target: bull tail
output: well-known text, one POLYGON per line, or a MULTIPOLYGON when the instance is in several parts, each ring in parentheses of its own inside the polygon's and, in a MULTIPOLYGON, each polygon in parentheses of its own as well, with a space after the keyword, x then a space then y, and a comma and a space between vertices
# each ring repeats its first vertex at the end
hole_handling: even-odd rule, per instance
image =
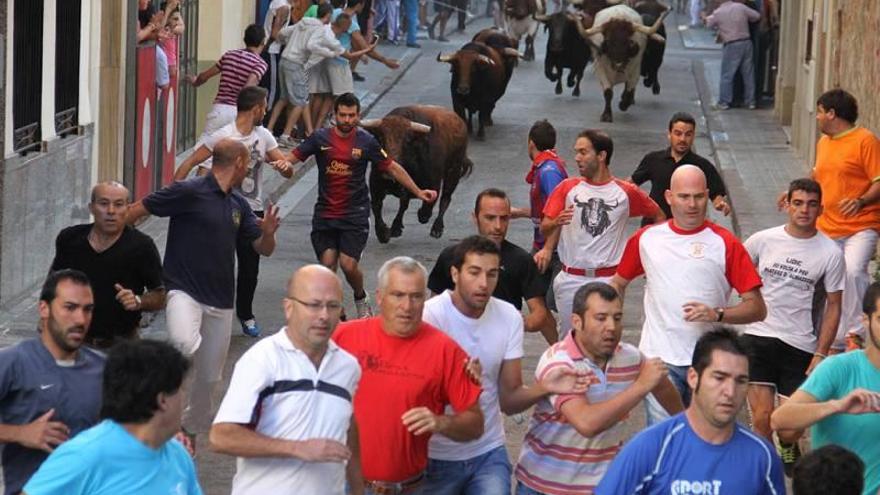
POLYGON ((474 164, 471 159, 465 156, 462 162, 461 172, 460 177, 465 178, 469 176, 472 173, 474 164))

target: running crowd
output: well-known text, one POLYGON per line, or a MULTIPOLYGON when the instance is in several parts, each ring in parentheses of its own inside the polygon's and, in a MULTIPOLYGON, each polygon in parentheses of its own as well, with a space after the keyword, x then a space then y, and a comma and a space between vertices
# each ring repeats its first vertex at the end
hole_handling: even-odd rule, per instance
POLYGON ((38 336, 0 351, 0 441, 6 494, 201 494, 193 459, 197 436, 206 434, 211 450, 239 458, 231 493, 376 494, 783 494, 788 473, 795 494, 873 494, 880 486, 880 348, 880 283, 871 283, 867 265, 876 248, 880 221, 880 141, 857 123, 856 99, 841 89, 826 92, 816 102, 821 137, 811 178, 795 179, 778 199, 789 221, 741 240, 707 218, 708 204, 726 216, 730 211, 725 185, 711 163, 694 152, 695 118, 678 112, 669 120, 667 148, 647 154, 629 179, 612 176, 613 139, 602 130, 586 129, 575 138, 573 176, 556 150, 556 130, 544 119, 528 131, 530 208, 515 208, 504 190, 485 188, 474 200, 475 234, 442 251, 432 271, 408 256, 389 258, 377 272, 374 311, 359 264, 369 232, 368 166, 379 168, 424 202, 436 201, 437 191, 421 189, 370 133, 358 127, 361 103, 349 92, 333 100, 334 126, 317 130, 286 154, 261 124, 269 108, 266 89, 244 83, 236 95, 234 119, 203 139, 172 184, 131 204, 127 188, 113 181, 95 184, 89 206, 95 222, 66 228, 57 237, 55 258, 40 295, 38 336), (260 174, 268 167, 288 178, 310 156, 316 159, 319 182, 310 235, 317 262, 294 270, 282 301, 287 326, 253 344, 237 362, 216 415, 212 397, 222 376, 236 316, 245 335, 260 336, 252 306, 261 256, 272 256, 280 221, 278 207, 263 199, 260 174), (646 277, 640 345, 622 342, 623 299, 630 281, 646 277), (508 457, 503 417, 531 411, 531 419, 516 463, 508 457), (164 309, 170 343, 138 339, 140 313, 164 309), (531 381, 522 376, 524 332, 539 332, 548 344, 531 381), (131 226, 148 215, 171 218, 163 261, 152 239, 131 226), (531 253, 506 239, 509 222, 529 217, 535 229, 531 253), (339 267, 351 289, 357 314, 345 319, 339 267), (813 450, 801 458, 797 443, 808 428, 813 450), (641 216, 644 227, 627 238, 628 218, 641 216), (626 429, 643 416, 647 427, 630 439, 626 429), (736 423, 747 403, 752 428, 736 423), (203 176, 184 178, 195 165, 206 168, 203 176), (637 186, 651 181, 650 194, 637 186))

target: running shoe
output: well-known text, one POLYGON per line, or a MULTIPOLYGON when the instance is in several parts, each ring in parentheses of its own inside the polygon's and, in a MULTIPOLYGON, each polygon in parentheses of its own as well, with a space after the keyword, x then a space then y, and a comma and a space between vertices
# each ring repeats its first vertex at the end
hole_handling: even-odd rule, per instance
POLYGON ((246 320, 240 321, 243 333, 249 337, 258 338, 261 334, 261 328, 253 318, 246 320))
POLYGON ((780 441, 777 450, 783 462, 785 475, 791 478, 793 473, 794 466, 801 455, 797 442, 790 444, 784 444, 780 441))
POLYGON ((356 299, 355 303, 357 314, 358 319, 373 317, 373 313, 372 308, 369 302, 368 296, 366 296, 362 299, 356 299))

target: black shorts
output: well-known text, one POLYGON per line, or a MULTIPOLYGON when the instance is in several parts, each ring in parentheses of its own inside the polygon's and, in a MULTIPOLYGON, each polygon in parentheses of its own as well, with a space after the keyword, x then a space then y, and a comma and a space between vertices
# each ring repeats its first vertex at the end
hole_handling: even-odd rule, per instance
POLYGON ((747 334, 742 337, 749 349, 750 357, 750 384, 774 385, 778 394, 788 397, 801 385, 806 378, 805 373, 813 357, 811 354, 791 346, 776 338, 756 336, 747 334))
POLYGON ((359 261, 366 244, 369 233, 369 226, 361 229, 342 229, 313 227, 311 234, 311 240, 316 256, 320 260, 323 253, 329 249, 345 254, 347 256, 359 261))

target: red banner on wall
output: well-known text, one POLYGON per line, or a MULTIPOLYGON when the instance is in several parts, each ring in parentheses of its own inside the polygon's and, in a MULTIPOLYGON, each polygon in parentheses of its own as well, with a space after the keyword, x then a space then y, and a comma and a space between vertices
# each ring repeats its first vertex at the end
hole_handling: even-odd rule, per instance
POLYGON ((134 192, 135 200, 139 200, 154 190, 155 171, 154 165, 156 149, 154 151, 156 119, 156 106, 155 102, 157 97, 156 76, 156 46, 138 46, 136 50, 137 54, 137 80, 135 124, 134 192))

